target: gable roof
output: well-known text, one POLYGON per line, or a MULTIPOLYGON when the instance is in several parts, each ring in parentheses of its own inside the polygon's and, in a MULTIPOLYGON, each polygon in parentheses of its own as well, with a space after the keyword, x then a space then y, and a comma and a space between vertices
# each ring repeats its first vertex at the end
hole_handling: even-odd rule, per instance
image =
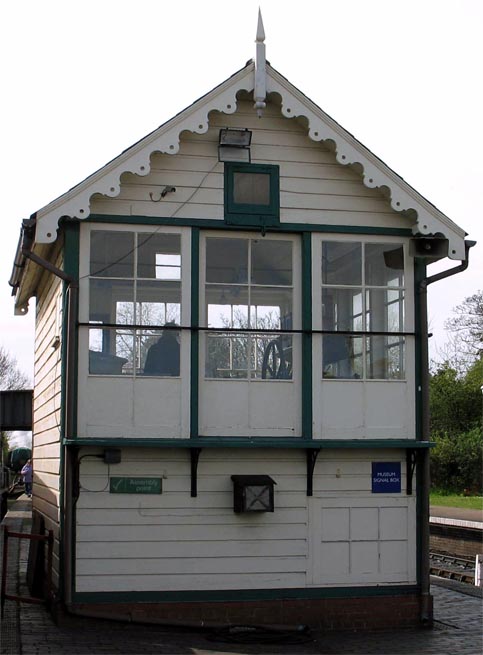
MULTIPOLYGON (((63 217, 86 219, 90 213, 90 200, 95 193, 114 198, 120 193, 121 175, 128 172, 143 176, 150 174, 150 159, 152 154, 157 152, 175 155, 179 150, 181 132, 205 133, 209 126, 209 112, 216 110, 230 115, 237 110, 237 95, 241 90, 255 94, 257 72, 255 63, 251 60, 247 65, 190 106, 135 144, 66 193, 36 212, 36 243, 50 243, 56 240, 59 220, 63 217)), ((278 72, 267 62, 264 66, 265 83, 267 95, 276 94, 281 98, 280 112, 287 119, 304 117, 308 126, 307 136, 313 141, 322 143, 334 151, 337 162, 344 166, 350 165, 360 174, 365 187, 379 189, 388 196, 393 211, 406 213, 415 219, 411 221, 413 233, 423 235, 441 235, 449 241, 448 256, 453 259, 465 260, 464 231, 428 201, 278 72)), ((261 103, 257 100, 258 112, 261 103)))

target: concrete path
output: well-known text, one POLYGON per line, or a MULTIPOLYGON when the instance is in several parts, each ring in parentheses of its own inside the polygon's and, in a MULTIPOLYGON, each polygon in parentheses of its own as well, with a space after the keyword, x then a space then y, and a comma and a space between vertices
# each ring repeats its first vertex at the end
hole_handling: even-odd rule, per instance
POLYGON ((430 509, 430 516, 433 517, 446 518, 466 521, 479 522, 483 522, 483 510, 466 509, 449 507, 431 506, 430 509))

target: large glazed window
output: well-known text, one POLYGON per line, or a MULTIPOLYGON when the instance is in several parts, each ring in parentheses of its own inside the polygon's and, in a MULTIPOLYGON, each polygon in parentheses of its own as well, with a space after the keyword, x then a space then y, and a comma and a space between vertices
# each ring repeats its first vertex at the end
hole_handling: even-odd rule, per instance
POLYGON ((89 323, 97 327, 89 327, 89 370, 91 374, 120 375, 179 376, 179 331, 175 328, 180 325, 181 307, 181 240, 179 234, 134 232, 103 230, 92 230, 90 238, 89 316, 89 323))
POLYGON ((323 378, 368 379, 405 379, 404 363, 405 339, 404 334, 404 305, 405 291, 403 246, 392 243, 371 243, 326 241, 322 245, 322 290, 323 378))
POLYGON ((212 378, 265 379, 292 380, 292 333, 282 333, 293 329, 293 243, 288 240, 276 240, 268 238, 239 238, 209 237, 206 242, 205 299, 205 319, 208 330, 206 336, 205 377, 212 378))

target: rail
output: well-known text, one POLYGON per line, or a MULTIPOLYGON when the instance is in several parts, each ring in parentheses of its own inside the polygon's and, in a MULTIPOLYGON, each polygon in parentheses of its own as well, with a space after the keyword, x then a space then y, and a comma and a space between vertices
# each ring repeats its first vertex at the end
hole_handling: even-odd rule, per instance
POLYGON ((432 551, 430 554, 430 574, 439 577, 471 584, 475 584, 475 560, 432 551))

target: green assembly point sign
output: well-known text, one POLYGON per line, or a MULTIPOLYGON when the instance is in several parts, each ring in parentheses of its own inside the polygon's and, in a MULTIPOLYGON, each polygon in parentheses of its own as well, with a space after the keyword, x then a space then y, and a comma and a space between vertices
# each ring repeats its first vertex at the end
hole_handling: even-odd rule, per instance
POLYGON ((162 478, 148 477, 110 477, 110 493, 139 494, 162 494, 162 478))

